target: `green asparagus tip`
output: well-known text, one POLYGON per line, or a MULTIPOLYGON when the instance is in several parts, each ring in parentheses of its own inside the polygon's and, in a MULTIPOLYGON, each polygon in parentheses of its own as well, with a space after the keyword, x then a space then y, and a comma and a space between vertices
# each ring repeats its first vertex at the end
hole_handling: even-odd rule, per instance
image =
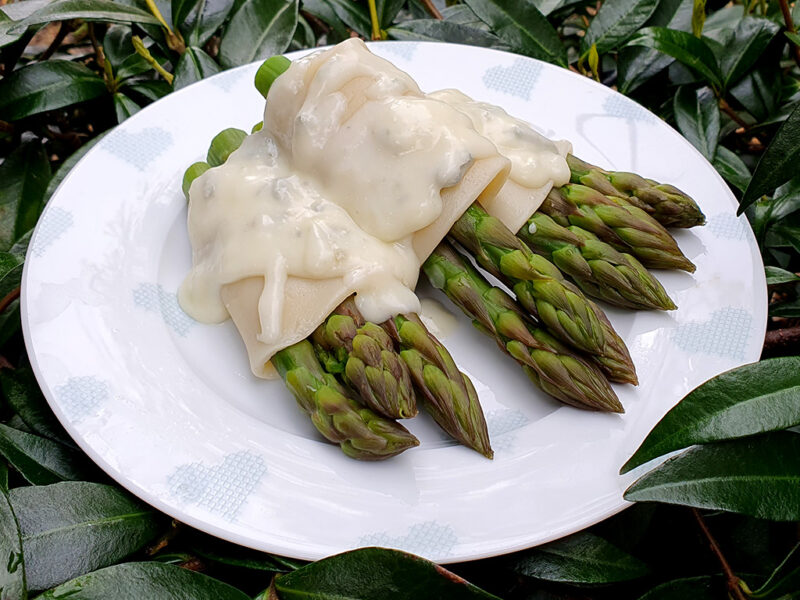
POLYGON ((211 168, 209 164, 201 161, 202 162, 195 162, 187 168, 184 174, 182 184, 182 190, 188 201, 190 187, 194 180, 211 168))
POLYGON ((255 86, 265 99, 274 80, 289 68, 291 61, 287 58, 281 55, 277 55, 269 58, 260 66, 255 76, 255 86))
POLYGON ((254 133, 260 131, 263 127, 263 121, 260 121, 254 125, 251 129, 251 133, 254 133))
POLYGON ((246 132, 240 129, 233 128, 229 128, 222 131, 213 138, 208 151, 207 160, 210 166, 214 167, 219 166, 225 163, 230 155, 239 147, 247 136, 246 132))

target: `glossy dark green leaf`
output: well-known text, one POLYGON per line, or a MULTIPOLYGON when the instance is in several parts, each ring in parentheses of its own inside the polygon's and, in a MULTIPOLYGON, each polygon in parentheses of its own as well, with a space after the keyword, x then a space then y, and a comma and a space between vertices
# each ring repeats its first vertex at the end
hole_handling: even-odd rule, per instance
POLYGON ((502 561, 516 573, 524 576, 548 581, 579 584, 605 584, 636 579, 648 574, 650 570, 645 563, 628 554, 602 538, 587 531, 583 531, 554 542, 529 550, 510 555, 502 561))
POLYGON ((760 158, 750 183, 744 194, 739 207, 739 214, 763 195, 768 194, 780 185, 797 175, 797 166, 800 162, 800 146, 797 142, 800 137, 800 105, 798 105, 778 130, 769 145, 760 158))
POLYGON ((196 534, 188 545, 192 553, 204 559, 225 565, 259 571, 283 573, 292 571, 305 565, 306 562, 256 551, 204 535, 196 534))
POLYGON ((238 66, 284 52, 291 41, 297 24, 298 10, 298 0, 246 0, 233 16, 226 29, 220 45, 219 60, 224 67, 238 66))
POLYGON ((382 29, 387 29, 394 21, 398 13, 404 5, 406 0, 376 0, 376 6, 379 24, 382 29))
POLYGON ((774 266, 765 266, 765 270, 766 280, 768 285, 775 285, 793 282, 800 282, 800 277, 794 273, 774 266))
POLYGON ((316 46, 316 35, 312 27, 303 15, 299 13, 298 18, 298 23, 291 44, 290 42, 289 50, 299 50, 308 48, 312 48, 316 46))
POLYGON ((796 597, 800 587, 800 543, 798 543, 775 569, 766 582, 748 596, 760 600, 778 600, 782 598, 789 600, 796 597))
POLYGON ((65 480, 80 480, 86 478, 88 473, 85 456, 80 452, 46 438, 14 429, 0 423, 0 453, 26 480, 35 485, 44 485, 65 480))
POLYGON ((721 577, 709 575, 674 580, 658 585, 637 600, 719 600, 724 597, 725 587, 721 577))
POLYGON ((7 493, 9 488, 8 481, 8 466, 4 461, 0 461, 0 492, 7 493))
POLYGON ((0 252, 0 298, 4 298, 10 293, 20 287, 24 264, 24 256, 16 256, 8 252, 0 252))
POLYGON ((55 586, 75 577, 119 561, 141 548, 158 534, 159 519, 156 512, 115 487, 102 484, 73 481, 44 486, 31 486, 12 489, 9 494, 21 531, 28 587, 32 590, 41 590, 55 586))
POLYGON ((459 4, 446 7, 441 11, 445 21, 481 29, 485 31, 489 31, 488 25, 479 19, 475 13, 467 6, 463 4, 459 4))
POLYGON ((0 593, 3 600, 25 600, 27 596, 27 590, 24 560, 21 535, 18 521, 8 497, 7 482, 7 468, 2 464, 6 484, 0 491, 0 555, 3 559, 0 563, 0 593))
POLYGON ((74 447, 74 443, 53 414, 39 387, 31 368, 21 367, 16 369, 0 369, 0 389, 7 404, 23 421, 33 432, 66 445, 70 445, 74 447))
POLYGON ((675 117, 678 128, 685 138, 710 161, 714 158, 720 133, 720 113, 715 96, 709 88, 693 89, 683 85, 676 93, 673 104, 675 117))
POLYGON ((795 318, 800 317, 800 299, 792 301, 775 304, 771 304, 769 308, 769 315, 773 317, 795 318))
POLYGON ((172 90, 172 86, 161 80, 155 81, 137 81, 133 83, 126 84, 123 89, 127 95, 133 95, 138 96, 147 101, 155 101, 169 94, 172 90))
POLYGON ((780 72, 770 68, 759 68, 748 73, 729 89, 730 94, 752 115, 759 121, 764 121, 779 110, 780 84, 780 72))
POLYGON ((248 596, 234 587, 205 575, 176 566, 154 562, 125 563, 101 569, 63 584, 38 596, 36 600, 102 600, 162 600, 249 600, 248 596))
POLYGON ((123 25, 116 25, 109 28, 103 40, 103 47, 106 57, 111 62, 113 73, 118 82, 130 77, 142 74, 152 69, 150 65, 143 57, 136 53, 131 40, 132 32, 130 27, 123 25))
POLYGON ((795 45, 800 47, 800 34, 796 33, 788 32, 784 32, 785 36, 795 45))
POLYGON ((759 518, 781 521, 800 520, 800 434, 789 432, 773 432, 745 438, 696 446, 669 460, 640 478, 629 487, 623 497, 630 501, 652 501, 736 512, 759 518))
POLYGON ((152 14, 139 8, 111 0, 54 0, 27 17, 23 22, 26 26, 73 19, 81 19, 87 21, 99 21, 113 23, 133 23, 157 25, 158 21, 152 14))
POLYGON ((725 46, 725 50, 720 57, 720 66, 723 76, 723 84, 726 88, 740 79, 763 53, 769 43, 780 30, 779 26, 769 19, 752 17, 748 16, 740 20, 725 46))
POLYGON ((308 13, 316 17, 328 25, 332 30, 327 34, 333 43, 340 41, 348 37, 347 25, 340 19, 333 7, 327 0, 303 0, 303 11, 308 13))
POLYGON ((420 598, 434 598, 441 600, 497 599, 496 597, 482 590, 429 561, 407 553, 380 548, 365 548, 336 555, 308 565, 291 573, 275 578, 275 587, 281 600, 359 600, 416 600, 420 598))
POLYGON ((659 0, 606 0, 591 22, 581 42, 582 54, 588 52, 592 45, 596 45, 598 53, 604 54, 622 44, 644 25, 653 14, 658 6, 659 0))
POLYGON ((118 92, 113 95, 113 99, 117 121, 119 123, 120 123, 140 110, 141 108, 138 104, 123 93, 118 92))
POLYGON ((186 50, 179 60, 175 69, 175 79, 173 83, 174 89, 179 89, 215 74, 221 71, 216 62, 206 53, 202 49, 190 46, 186 50))
POLYGON ((22 38, 25 34, 27 28, 21 27, 4 12, 0 9, 0 48, 13 44, 22 38))
POLYGON ((672 57, 694 70, 715 87, 721 87, 721 76, 717 61, 712 51, 704 41, 687 32, 661 27, 649 27, 642 30, 628 42, 628 46, 641 46, 656 50, 672 57))
POLYGON ((174 24, 181 32, 187 44, 200 47, 206 42, 223 23, 233 7, 234 0, 172 0, 172 11, 174 24))
POLYGON ((0 250, 8 250, 17 240, 34 227, 43 208, 46 200, 45 194, 51 174, 48 159, 41 141, 36 138, 19 145, 0 165, 0 213, 0 250))
POLYGON ((530 0, 465 0, 467 4, 478 17, 489 25, 494 33, 509 46, 512 51, 567 67, 566 50, 554 28, 530 0))
POLYGON ((716 147, 716 152, 711 162, 720 175, 729 183, 736 187, 739 191, 743 192, 746 188, 752 176, 747 166, 737 154, 722 145, 716 147))
POLYGON ((502 48, 506 45, 495 35, 475 28, 446 21, 431 19, 414 20, 404 21, 387 31, 393 39, 406 40, 439 41, 486 47, 502 48))
POLYGON ((348 27, 360 35, 368 39, 371 37, 371 24, 369 15, 364 5, 348 0, 327 0, 327 2, 332 8, 337 17, 348 27))
POLYGON ((50 199, 57 188, 69 172, 86 153, 107 134, 105 132, 98 135, 86 142, 68 157, 59 167, 50 179, 45 195, 46 201, 50 199))
POLYGON ((747 436, 764 432, 779 430, 800 424, 800 357, 781 357, 743 366, 717 376, 693 390, 662 418, 620 471, 624 473, 655 458, 692 445, 747 436))
POLYGON ((31 64, 17 70, 0 82, 0 118, 11 121, 20 119, 27 116, 62 107, 97 97, 107 92, 103 79, 83 65, 69 61, 52 59, 45 62, 31 64))

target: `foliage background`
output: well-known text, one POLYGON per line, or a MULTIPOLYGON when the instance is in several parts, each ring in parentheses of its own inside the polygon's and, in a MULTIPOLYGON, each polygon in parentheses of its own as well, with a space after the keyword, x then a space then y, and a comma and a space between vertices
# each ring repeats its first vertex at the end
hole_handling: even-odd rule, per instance
POLYGON ((756 234, 767 270, 771 314, 763 357, 800 355, 800 34, 800 5, 780 0, 468 0, 446 4, 432 0, 257 0, 0 0, 0 456, 0 557, 0 599, 9 600, 31 597, 192 599, 295 598, 430 598, 611 599, 800 598, 800 448, 794 427, 800 425, 800 358, 761 361, 702 387, 683 402, 669 427, 650 434, 653 445, 680 431, 679 449, 701 443, 678 457, 686 468, 680 475, 668 464, 639 481, 627 497, 646 501, 595 527, 542 548, 450 567, 480 589, 416 557, 379 549, 360 550, 305 566, 298 561, 252 552, 205 536, 142 506, 91 465, 54 419, 32 376, 20 333, 19 284, 29 235, 48 199, 70 168, 103 133, 150 103, 177 89, 220 71, 289 50, 334 43, 352 35, 375 39, 438 40, 501 48, 557 64, 620 90, 671 123, 711 162, 730 185, 756 234), (654 492, 646 477, 666 478, 680 494, 654 492), (717 419, 709 429, 704 411, 717 419))

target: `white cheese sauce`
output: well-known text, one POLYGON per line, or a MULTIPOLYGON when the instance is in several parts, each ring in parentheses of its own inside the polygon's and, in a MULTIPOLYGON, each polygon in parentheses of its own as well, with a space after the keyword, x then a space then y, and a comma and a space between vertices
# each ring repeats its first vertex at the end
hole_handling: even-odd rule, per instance
POLYGON ((314 280, 340 278, 356 296, 357 306, 368 320, 380 322, 396 314, 421 310, 414 291, 422 259, 413 250, 413 235, 434 222, 443 211, 441 190, 459 183, 467 169, 478 159, 505 154, 512 160, 511 177, 534 187, 541 181, 561 180, 566 164, 557 146, 497 107, 474 102, 452 89, 425 96, 409 76, 371 53, 361 41, 353 39, 296 61, 273 84, 268 97, 263 129, 247 137, 224 165, 209 170, 191 184, 188 224, 194 265, 179 290, 180 305, 195 319, 207 323, 224 321, 229 315, 220 297, 221 286, 254 276, 264 277, 264 288, 258 303, 261 342, 279 342, 285 283, 292 277, 314 280))

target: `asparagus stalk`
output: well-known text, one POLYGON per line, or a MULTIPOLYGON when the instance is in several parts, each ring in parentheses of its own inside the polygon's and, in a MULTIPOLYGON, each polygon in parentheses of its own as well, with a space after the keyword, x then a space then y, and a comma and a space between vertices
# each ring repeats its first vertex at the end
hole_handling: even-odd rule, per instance
POLYGON ((695 265, 685 257, 668 231, 652 217, 642 210, 617 197, 606 196, 594 189, 580 184, 568 184, 551 191, 539 210, 563 226, 575 225, 594 234, 618 250, 631 253, 647 267, 684 270, 694 273, 695 265))
POLYGON ((538 317, 555 337, 577 349, 592 355, 602 369, 613 381, 637 383, 635 369, 625 345, 599 307, 585 297, 579 289, 565 279, 557 267, 545 258, 534 253, 497 219, 489 215, 477 204, 472 204, 450 230, 451 235, 469 251, 486 270, 509 284, 526 310, 538 317))
POLYGON ((468 377, 460 372, 448 351, 425 327, 415 313, 396 316, 383 324, 385 328, 401 347, 400 355, 408 366, 413 380, 418 391, 426 401, 427 408, 439 426, 456 440, 489 458, 493 458, 485 419, 474 387, 468 377))
POLYGON ((395 350, 393 341, 381 327, 371 322, 366 322, 356 308, 353 299, 349 298, 339 306, 313 334, 312 339, 317 355, 328 373, 339 375, 358 392, 364 403, 376 412, 390 418, 411 418, 417 414, 416 398, 408 367, 395 350))
POLYGON ((543 213, 535 213, 517 234, 535 252, 549 259, 564 273, 570 276, 586 294, 625 308, 671 310, 676 308, 660 283, 630 254, 621 253, 592 234, 575 226, 565 228, 543 213))
POLYGON ((557 341, 542 328, 534 326, 525 316, 515 300, 501 289, 493 286, 447 242, 442 242, 423 265, 423 269, 433 286, 441 290, 472 319, 478 329, 495 338, 500 347, 517 361, 535 384, 548 394, 567 404, 581 408, 622 413, 624 409, 603 375, 598 369, 557 341))
POLYGON ((361 460, 381 460, 389 458, 418 445, 419 441, 401 425, 379 415, 350 398, 334 376, 324 372, 309 341, 303 340, 275 354, 272 359, 273 364, 302 409, 308 414, 318 431, 328 440, 339 445, 347 456, 361 460))
POLYGON ((571 173, 571 182, 591 187, 605 195, 621 197, 648 213, 660 223, 666 227, 688 228, 705 224, 705 216, 692 198, 672 185, 662 184, 629 172, 615 171, 607 171, 583 161, 572 155, 568 155, 567 160, 571 173))

